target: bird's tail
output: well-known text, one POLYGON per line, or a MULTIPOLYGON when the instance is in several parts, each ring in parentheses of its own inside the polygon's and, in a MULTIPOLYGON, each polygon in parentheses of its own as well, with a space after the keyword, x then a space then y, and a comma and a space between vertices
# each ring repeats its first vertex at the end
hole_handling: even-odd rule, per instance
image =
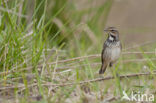
POLYGON ((104 74, 105 70, 106 70, 107 66, 106 64, 102 64, 100 71, 99 69, 99 74, 104 74))

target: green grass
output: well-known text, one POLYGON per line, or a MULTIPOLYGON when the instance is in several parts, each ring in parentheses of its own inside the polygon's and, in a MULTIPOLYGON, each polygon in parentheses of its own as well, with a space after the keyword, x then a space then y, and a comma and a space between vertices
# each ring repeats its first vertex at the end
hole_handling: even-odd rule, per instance
MULTIPOLYGON (((6 103, 19 101, 19 103, 29 103, 27 102, 36 103, 64 103, 65 101, 68 103, 99 103, 112 96, 117 97, 122 96, 122 92, 124 89, 128 95, 133 91, 138 91, 145 92, 150 91, 150 93, 155 90, 156 82, 155 75, 134 77, 132 78, 125 78, 120 80, 116 74, 117 73, 120 75, 131 74, 143 72, 149 72, 154 73, 156 63, 149 58, 155 58, 155 54, 145 54, 144 51, 154 51, 155 44, 154 43, 149 47, 148 45, 142 46, 130 51, 138 51, 143 52, 139 55, 131 54, 122 55, 117 66, 116 65, 112 71, 109 67, 104 75, 105 77, 114 75, 115 79, 98 82, 90 82, 79 84, 79 82, 87 81, 99 78, 98 71, 100 67, 100 64, 92 65, 95 63, 101 63, 100 57, 79 59, 59 63, 59 61, 66 60, 72 58, 95 54, 100 54, 101 52, 103 40, 103 30, 105 27, 110 10, 113 4, 113 0, 107 0, 99 5, 93 7, 89 5, 94 2, 89 0, 87 4, 88 8, 78 8, 75 1, 59 0, 55 0, 51 1, 47 0, 24 1, 18 0, 10 1, 0 0, 1 7, 0 26, 0 102, 6 103), (148 58, 147 59, 149 60, 142 62, 133 61, 124 63, 125 60, 148 58), (50 86, 53 84, 62 85, 68 83, 72 83, 72 85, 62 86, 50 86), (141 69, 145 66, 147 66, 146 70, 141 69), (64 70, 59 70, 58 68, 62 68, 64 70), (13 89, 8 89, 13 87, 13 89)), ((125 102, 118 99, 113 103, 117 103, 125 102)), ((135 29, 135 31, 145 32, 140 29, 139 30, 135 29)))

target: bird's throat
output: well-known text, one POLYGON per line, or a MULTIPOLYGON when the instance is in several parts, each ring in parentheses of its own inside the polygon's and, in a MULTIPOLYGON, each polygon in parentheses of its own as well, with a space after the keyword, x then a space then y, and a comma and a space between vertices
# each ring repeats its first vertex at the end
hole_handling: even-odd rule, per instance
POLYGON ((108 39, 111 41, 114 41, 116 39, 114 37, 110 35, 108 39))

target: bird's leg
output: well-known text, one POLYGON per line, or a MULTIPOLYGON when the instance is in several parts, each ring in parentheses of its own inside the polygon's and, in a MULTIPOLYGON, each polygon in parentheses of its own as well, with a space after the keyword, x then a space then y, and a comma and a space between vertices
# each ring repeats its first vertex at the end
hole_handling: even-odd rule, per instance
POLYGON ((113 67, 114 62, 110 62, 109 67, 113 67))
POLYGON ((113 65, 112 61, 111 63, 110 61, 109 67, 112 67, 113 65))

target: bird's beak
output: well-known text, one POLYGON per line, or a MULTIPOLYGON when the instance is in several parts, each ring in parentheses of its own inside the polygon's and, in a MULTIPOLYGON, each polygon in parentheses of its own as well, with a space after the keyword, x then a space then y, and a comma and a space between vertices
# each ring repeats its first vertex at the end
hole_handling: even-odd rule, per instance
POLYGON ((103 30, 106 32, 109 30, 105 29, 103 30))
POLYGON ((104 29, 104 32, 108 32, 109 30, 108 29, 104 29))

